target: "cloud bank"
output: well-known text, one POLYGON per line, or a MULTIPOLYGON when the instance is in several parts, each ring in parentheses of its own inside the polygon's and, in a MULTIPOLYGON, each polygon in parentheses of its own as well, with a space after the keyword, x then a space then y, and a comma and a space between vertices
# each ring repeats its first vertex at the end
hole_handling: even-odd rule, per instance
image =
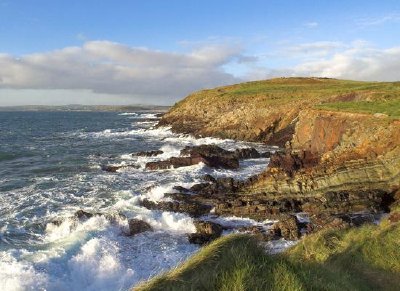
POLYGON ((192 91, 201 88, 210 87, 239 81, 230 74, 223 71, 222 66, 241 54, 239 49, 226 46, 210 46, 198 48, 186 54, 179 54, 126 46, 121 44, 105 41, 86 42, 82 47, 69 47, 56 51, 26 55, 19 58, 5 54, 0 54, 0 89, 33 89, 90 90, 95 93, 130 96, 134 96, 141 101, 149 101, 170 98, 175 99, 180 98, 192 91))
POLYGON ((6 102, 12 96, 17 100, 19 92, 25 92, 27 100, 32 96, 31 101, 20 101, 19 103, 42 103, 37 101, 43 95, 43 102, 51 103, 51 94, 58 98, 56 103, 84 103, 89 104, 136 103, 171 104, 193 91, 237 82, 285 76, 313 76, 376 81, 400 81, 400 46, 391 48, 381 49, 362 41, 356 41, 349 44, 340 42, 324 41, 286 45, 271 53, 261 54, 244 54, 239 45, 222 45, 210 44, 194 49, 187 53, 174 53, 127 46, 107 41, 90 41, 79 47, 69 47, 56 51, 26 55, 18 57, 7 54, 0 54, 0 105, 15 103, 13 100, 6 102), (268 64, 271 59, 282 59, 281 63, 272 68, 268 64))

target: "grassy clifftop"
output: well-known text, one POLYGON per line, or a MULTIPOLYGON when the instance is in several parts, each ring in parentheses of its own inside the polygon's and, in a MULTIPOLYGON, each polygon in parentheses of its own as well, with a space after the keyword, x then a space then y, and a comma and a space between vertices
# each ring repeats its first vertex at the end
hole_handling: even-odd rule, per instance
POLYGON ((252 237, 241 235, 233 235, 224 237, 203 248, 186 262, 177 268, 140 285, 134 290, 288 290, 396 290, 400 284, 400 224, 383 221, 379 226, 367 225, 360 228, 339 230, 329 230, 311 235, 302 240, 299 244, 280 255, 267 255, 252 237))
POLYGON ((283 145, 290 137, 293 132, 294 125, 300 111, 309 108, 370 114, 380 113, 385 114, 392 118, 400 118, 400 82, 366 82, 319 78, 279 78, 269 80, 244 83, 195 92, 176 104, 163 118, 161 123, 171 125, 174 131, 200 135, 208 135, 226 138, 233 138, 254 141, 261 141, 273 144, 283 145))

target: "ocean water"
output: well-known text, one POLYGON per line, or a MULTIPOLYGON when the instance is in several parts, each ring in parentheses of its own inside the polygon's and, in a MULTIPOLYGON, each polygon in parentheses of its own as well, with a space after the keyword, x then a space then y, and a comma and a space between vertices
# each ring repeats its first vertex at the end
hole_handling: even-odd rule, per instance
MULTIPOLYGON (((217 177, 230 176, 240 179, 244 179, 265 169, 269 159, 242 160, 240 169, 235 171, 211 169, 202 164, 183 168, 158 171, 148 171, 144 169, 145 163, 178 155, 180 150, 187 145, 216 144, 227 149, 254 146, 264 150, 264 145, 209 138, 199 138, 174 134, 167 128, 153 128, 157 122, 156 113, 74 112, 0 112, 0 290, 125 290, 136 284, 176 265, 198 250, 198 246, 187 243, 187 234, 195 230, 192 218, 184 214, 148 210, 138 205, 140 199, 147 198, 157 201, 163 199, 164 193, 173 192, 173 185, 188 187, 201 181, 202 175, 209 174, 217 177), (127 229, 127 218, 140 218, 151 224, 155 231, 129 237, 124 234, 127 229), (78 209, 116 216, 115 222, 108 220, 103 216, 96 216, 86 220, 78 221, 72 217, 78 209), (163 149, 164 154, 156 157, 132 157, 132 152, 163 149), (101 165, 137 165, 124 168, 115 173, 101 171, 101 165), (126 218, 116 214, 123 214, 126 218)), ((245 225, 256 224, 252 220, 232 217, 218 219, 219 223, 245 225)))

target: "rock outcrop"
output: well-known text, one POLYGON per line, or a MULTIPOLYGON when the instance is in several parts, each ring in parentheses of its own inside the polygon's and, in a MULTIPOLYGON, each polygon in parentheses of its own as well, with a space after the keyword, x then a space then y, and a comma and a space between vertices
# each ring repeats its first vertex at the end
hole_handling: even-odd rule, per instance
POLYGON ((238 149, 234 151, 229 151, 215 145, 201 145, 199 146, 189 146, 180 151, 180 157, 172 157, 166 160, 152 162, 148 162, 145 167, 149 170, 167 169, 185 167, 203 163, 208 166, 214 168, 235 169, 239 169, 239 159, 247 159, 265 157, 269 156, 269 153, 259 153, 255 148, 248 148, 238 149))
POLYGON ((343 226, 349 223, 338 216, 343 214, 363 211, 372 213, 387 211, 390 204, 397 199, 394 194, 400 189, 400 121, 396 112, 391 115, 373 111, 393 103, 400 93, 399 83, 372 83, 364 88, 367 83, 314 78, 294 78, 292 79, 278 79, 234 85, 195 93, 180 102, 169 112, 163 116, 160 125, 170 125, 174 131, 188 133, 198 136, 212 136, 262 142, 281 146, 284 150, 277 151, 271 158, 268 168, 261 174, 243 183, 229 181, 221 188, 215 180, 195 186, 190 190, 197 193, 193 199, 203 199, 215 206, 215 214, 245 216, 259 220, 276 217, 301 211, 320 216, 315 221, 332 225, 343 226), (356 102, 367 108, 364 113, 359 110, 356 102))
POLYGON ((197 220, 198 221, 194 221, 194 222, 196 229, 196 233, 189 234, 188 237, 190 243, 203 245, 204 244, 208 243, 217 238, 221 236, 223 230, 222 226, 214 222, 197 220))
POLYGON ((128 221, 129 231, 128 235, 135 235, 144 232, 153 230, 152 229, 152 227, 146 222, 142 220, 138 219, 129 219, 128 221))

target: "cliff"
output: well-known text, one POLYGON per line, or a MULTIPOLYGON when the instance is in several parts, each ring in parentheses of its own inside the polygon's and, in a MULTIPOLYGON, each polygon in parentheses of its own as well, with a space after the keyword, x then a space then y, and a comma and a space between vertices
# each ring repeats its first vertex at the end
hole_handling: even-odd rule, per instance
POLYGON ((336 213, 385 210, 393 201, 395 193, 400 187, 400 83, 361 82, 315 78, 281 78, 270 80, 240 84, 197 92, 178 103, 162 118, 160 125, 170 125, 173 131, 193 134, 199 136, 212 136, 262 142, 268 144, 281 146, 285 149, 273 155, 269 166, 264 173, 252 179, 235 195, 218 204, 216 208, 217 214, 233 214, 263 219, 286 212, 305 211, 311 213, 331 212, 336 213))

